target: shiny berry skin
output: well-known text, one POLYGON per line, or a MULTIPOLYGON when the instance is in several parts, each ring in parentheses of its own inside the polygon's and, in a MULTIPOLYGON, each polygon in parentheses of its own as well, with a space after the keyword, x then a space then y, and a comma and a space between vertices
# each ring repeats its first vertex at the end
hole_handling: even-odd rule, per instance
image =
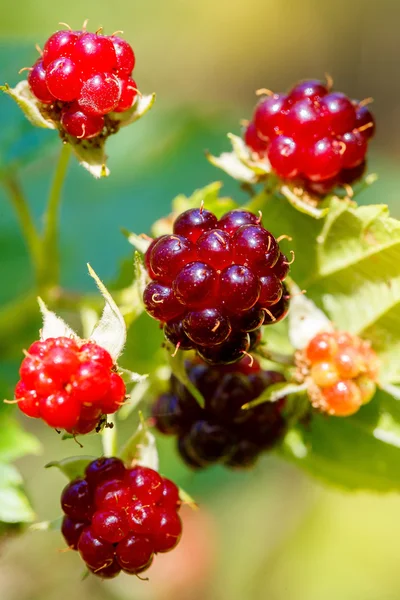
POLYGON ((94 513, 91 520, 91 527, 95 536, 105 541, 113 544, 121 541, 129 532, 129 527, 126 515, 124 511, 101 510, 94 513))
POLYGON ((123 79, 119 78, 120 98, 117 105, 113 110, 113 112, 123 112, 128 110, 132 107, 134 103, 138 93, 137 86, 136 82, 131 78, 127 78, 123 79))
POLYGON ((86 565, 89 571, 98 577, 102 579, 110 579, 114 578, 121 572, 121 568, 117 561, 116 562, 115 558, 111 564, 106 563, 105 565, 99 568, 94 568, 87 564, 86 565))
POLYGON ((356 131, 352 131, 344 134, 337 139, 344 144, 345 148, 342 155, 343 167, 345 169, 352 169, 360 165, 364 160, 367 149, 367 141, 366 137, 362 135, 362 133, 356 131))
MULTIPOLYGON (((193 405, 187 402, 189 392, 171 377, 169 393, 162 396, 169 399, 168 405, 169 413, 157 410, 161 403, 159 398, 153 407, 153 416, 156 428, 163 434, 176 436, 178 451, 181 457, 188 466, 194 469, 204 468, 211 464, 220 463, 237 468, 251 466, 262 452, 277 443, 285 433, 286 426, 283 414, 285 399, 278 403, 265 403, 253 409, 242 410, 243 405, 255 399, 271 385, 285 380, 281 373, 269 371, 263 371, 257 361, 246 356, 238 364, 211 366, 196 359, 186 363, 188 377, 204 396, 205 407, 201 409, 192 396, 193 405), (167 427, 175 418, 179 423, 179 428, 167 427), (197 410, 191 409, 194 404, 197 410)), ((178 490, 174 489, 171 505, 179 500, 178 490)))
POLYGON ((45 81, 50 93, 58 100, 66 102, 70 102, 78 98, 81 92, 82 84, 80 69, 74 61, 66 57, 62 57, 55 60, 49 64, 46 70, 46 74, 45 81))
POLYGON ((248 211, 238 209, 230 211, 221 217, 218 223, 218 228, 224 231, 231 236, 243 225, 248 225, 252 224, 257 225, 259 224, 259 217, 256 215, 248 211))
POLYGON ((274 266, 273 268, 273 272, 281 281, 285 280, 288 274, 290 269, 290 265, 288 260, 286 256, 284 254, 280 253, 278 260, 274 266))
POLYGON ((59 391, 46 396, 48 397, 40 399, 40 417, 51 427, 58 429, 70 429, 74 427, 78 421, 80 413, 80 404, 78 400, 65 391, 59 391))
POLYGON ((310 99, 304 98, 293 104, 288 112, 286 123, 287 123, 286 134, 289 134, 300 142, 302 142, 313 139, 314 136, 320 136, 324 134, 324 125, 320 117, 316 106, 310 99))
POLYGON ((193 347, 193 343, 187 336, 183 328, 183 324, 180 318, 175 319, 167 322, 164 328, 164 334, 167 340, 171 342, 174 346, 178 347, 182 350, 189 350, 193 347))
POLYGON ((186 315, 183 321, 183 327, 186 334, 193 343, 205 346, 210 346, 222 343, 227 339, 231 331, 231 326, 229 321, 217 308, 206 308, 201 310, 191 311, 186 315))
POLYGON ((134 489, 135 495, 140 501, 153 503, 157 502, 162 498, 163 482, 161 476, 156 471, 144 467, 138 466, 128 471, 127 480, 131 488, 134 489))
POLYGON ((297 84, 291 91, 289 95, 289 100, 291 103, 295 103, 306 98, 312 101, 318 101, 324 96, 328 93, 326 86, 321 82, 317 80, 306 80, 297 84))
POLYGON ((375 122, 374 118, 372 114, 369 110, 367 106, 363 105, 359 105, 356 109, 355 129, 360 131, 364 137, 368 140, 374 136, 375 130, 375 122))
POLYGON ((146 287, 144 291, 143 299, 146 310, 152 317, 163 322, 166 322, 177 317, 183 313, 184 308, 179 301, 171 287, 155 281, 151 281, 146 287))
POLYGON ((248 352, 250 345, 250 341, 249 334, 244 332, 234 332, 224 342, 217 345, 207 346, 198 346, 197 351, 200 357, 211 365, 226 365, 234 363, 242 359, 245 353, 248 352))
POLYGON ((74 520, 81 521, 89 519, 93 512, 93 508, 92 493, 88 483, 85 479, 76 479, 67 485, 62 492, 61 501, 61 506, 64 513, 74 520))
POLYGON ((121 94, 118 78, 113 74, 109 72, 98 72, 93 75, 83 83, 78 102, 79 105, 84 112, 90 115, 103 115, 113 111, 118 105, 121 94))
POLYGON ((289 309, 289 300, 285 286, 283 288, 283 294, 280 300, 275 304, 265 309, 265 314, 264 325, 268 325, 276 323, 282 320, 287 316, 289 309))
POLYGON ((342 165, 342 147, 339 141, 326 137, 316 141, 306 148, 302 158, 302 171, 309 180, 314 181, 323 181, 331 178, 335 176, 340 172, 342 165))
POLYGON ((100 346, 92 342, 87 342, 80 346, 80 351, 85 361, 93 361, 101 364, 105 368, 110 370, 113 366, 113 360, 109 352, 100 346))
POLYGON ((231 321, 233 330, 243 332, 251 332, 259 329, 259 327, 263 324, 265 316, 264 310, 260 306, 260 300, 256 306, 236 316, 231 318, 231 321))
POLYGON ((153 536, 154 546, 155 552, 167 552, 173 549, 178 543, 180 539, 182 531, 182 523, 176 511, 161 507, 155 510, 154 521, 155 521, 154 530, 156 532, 153 536))
POLYGON ((28 78, 28 82, 31 90, 38 100, 44 104, 52 104, 56 99, 50 92, 47 86, 46 81, 46 71, 43 65, 42 60, 38 60, 33 67, 29 73, 28 78))
POLYGON ((171 283, 182 267, 196 259, 193 245, 185 236, 175 235, 162 236, 152 249, 150 256, 150 264, 152 271, 157 279, 163 283, 171 283))
POLYGON ((343 380, 330 387, 325 388, 322 392, 324 401, 326 405, 326 412, 333 415, 342 417, 349 416, 358 411, 362 403, 361 393, 356 383, 350 380, 343 380))
POLYGON ((86 564, 94 569, 100 569, 109 565, 112 564, 114 556, 114 548, 112 544, 101 539, 95 534, 91 527, 87 527, 82 533, 79 539, 78 546, 78 551, 86 564))
POLYGON ((153 551, 154 546, 150 538, 133 534, 131 534, 118 544, 116 551, 116 557, 119 564, 124 571, 128 573, 135 573, 139 571, 151 561, 154 550, 153 551))
POLYGON ((202 209, 190 209, 180 214, 174 223, 173 230, 174 234, 184 237, 190 241, 195 243, 203 233, 213 230, 217 224, 217 220, 214 214, 205 209, 201 208, 202 209))
POLYGON ((249 268, 241 265, 233 265, 223 270, 220 276, 220 284, 224 291, 224 296, 223 305, 225 309, 231 312, 237 312, 239 308, 241 312, 245 312, 254 306, 259 298, 260 292, 260 284, 258 279, 249 268))
POLYGON ((61 532, 67 544, 71 549, 76 550, 80 536, 85 528, 89 525, 87 521, 82 521, 82 522, 74 520, 68 516, 64 516, 61 528, 61 532))
POLYGON ((259 225, 244 225, 238 229, 233 239, 234 251, 234 260, 238 263, 252 268, 261 273, 264 269, 272 267, 275 265, 279 257, 279 247, 274 237, 266 230, 259 225))
POLYGON ((17 384, 15 390, 15 399, 17 399, 19 408, 24 414, 32 418, 40 418, 40 413, 39 396, 35 390, 28 389, 24 382, 20 380, 17 384))
POLYGON ((129 76, 132 72, 134 68, 135 64, 135 56, 133 51, 129 43, 125 40, 117 36, 113 36, 110 38, 113 45, 116 58, 116 64, 115 69, 117 73, 121 76, 129 76))
POLYGON ((70 107, 63 109, 61 116, 61 123, 66 132, 70 135, 79 139, 88 139, 96 136, 100 134, 104 127, 104 117, 99 115, 88 115, 80 109, 79 105, 75 104, 70 107))
POLYGON ((97 510, 118 511, 128 506, 132 498, 132 495, 128 485, 125 481, 110 479, 100 484, 96 487, 95 498, 95 503, 97 510))
POLYGON ((60 30, 49 37, 44 46, 42 59, 45 69, 51 62, 61 57, 71 58, 74 52, 75 45, 79 37, 77 33, 69 30, 60 30))
POLYGON ((274 171, 281 177, 284 179, 291 179, 296 177, 299 173, 299 158, 300 150, 297 143, 293 138, 282 135, 274 137, 269 146, 268 153, 268 158, 274 171))
POLYGON ((101 409, 104 414, 113 414, 124 404, 126 396, 126 387, 122 377, 118 374, 114 372, 110 374, 110 386, 106 396, 102 398, 101 405, 101 409))
POLYGON ((88 481, 89 485, 94 487, 109 479, 115 479, 122 480, 125 476, 125 468, 122 461, 118 458, 114 457, 103 457, 93 461, 86 467, 85 474, 85 479, 88 481))
POLYGON ((254 123, 250 123, 247 127, 244 134, 244 139, 247 146, 254 152, 259 155, 263 155, 267 149, 268 145, 265 140, 264 140, 258 135, 256 127, 254 123))
POLYGON ((269 139, 278 133, 286 133, 286 123, 287 109, 289 108, 287 96, 283 94, 275 94, 262 99, 258 105, 254 114, 254 122, 258 135, 269 139))
POLYGON ((42 363, 47 375, 54 378, 59 378, 64 383, 68 382, 71 376, 76 372, 79 367, 80 363, 78 355, 74 350, 64 347, 57 347, 57 346, 50 349, 44 358, 42 363))
POLYGON ((203 233, 197 241, 196 247, 200 260, 220 271, 232 264, 233 259, 232 252, 232 246, 231 237, 224 231, 220 229, 215 229, 210 231, 203 233))
POLYGON ((217 290, 217 275, 213 268, 206 264, 199 262, 192 262, 182 268, 176 277, 174 281, 173 287, 176 298, 187 307, 192 308, 202 308, 207 307, 212 300, 217 290))
POLYGON ((355 109, 351 101, 343 94, 339 92, 332 92, 323 97, 319 103, 323 121, 332 132, 336 134, 343 134, 351 130, 355 127, 356 115, 355 109))
POLYGON ((87 77, 99 72, 110 72, 117 68, 117 59, 113 41, 108 37, 88 32, 80 36, 74 48, 74 58, 78 63, 82 73, 87 77))
POLYGON ((73 394, 79 401, 88 403, 100 401, 108 392, 110 385, 110 374, 107 369, 100 364, 94 361, 85 361, 80 364, 74 376, 72 384, 73 394))
POLYGON ((310 374, 313 380, 319 387, 324 388, 329 387, 335 384, 339 381, 340 375, 333 362, 317 362, 312 366, 310 374))
POLYGON ((283 287, 281 282, 279 278, 272 272, 270 274, 263 276, 259 277, 260 289, 260 293, 258 303, 259 307, 266 308, 276 304, 282 298, 283 292, 283 287))
POLYGON ((179 495, 179 489, 171 480, 164 478, 163 481, 163 485, 162 496, 160 502, 163 508, 169 508, 177 510, 181 507, 181 501, 179 495))
POLYGON ((306 350, 306 355, 308 359, 313 363, 317 362, 326 361, 333 359, 338 349, 337 342, 331 334, 327 332, 328 333, 321 333, 315 336, 309 343, 306 350))

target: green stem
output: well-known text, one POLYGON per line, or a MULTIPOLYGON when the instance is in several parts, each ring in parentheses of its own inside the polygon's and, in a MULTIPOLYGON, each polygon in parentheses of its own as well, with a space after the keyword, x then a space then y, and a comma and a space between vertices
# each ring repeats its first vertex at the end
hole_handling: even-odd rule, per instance
POLYGON ((59 284, 60 274, 59 235, 59 213, 62 194, 62 190, 67 170, 71 149, 70 144, 63 144, 49 196, 45 217, 43 240, 43 248, 42 285, 53 286, 59 284))
POLYGON ((116 456, 118 451, 117 432, 117 426, 114 415, 108 415, 107 424, 104 428, 102 432, 102 440, 103 452, 104 456, 116 456))
POLYGON ((39 273, 41 264, 41 240, 38 232, 36 228, 27 202, 20 184, 14 175, 5 176, 3 182, 18 218, 21 229, 27 245, 36 276, 37 278, 39 273))

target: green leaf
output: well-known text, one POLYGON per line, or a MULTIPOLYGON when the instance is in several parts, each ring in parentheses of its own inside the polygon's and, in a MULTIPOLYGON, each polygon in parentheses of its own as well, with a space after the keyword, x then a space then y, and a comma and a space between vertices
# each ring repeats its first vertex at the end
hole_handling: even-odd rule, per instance
POLYGON ((327 207, 322 208, 318 206, 306 201, 303 197, 297 194, 288 185, 283 185, 280 189, 281 194, 288 200, 290 204, 300 212, 305 214, 318 220, 323 218, 329 212, 329 208, 327 207))
POLYGON ((137 429, 122 448, 119 454, 120 458, 129 465, 133 463, 148 467, 158 471, 159 463, 155 437, 149 430, 141 414, 140 415, 140 421, 137 429))
POLYGON ((4 463, 0 463, 0 521, 7 523, 27 523, 34 520, 35 515, 22 489, 22 479, 15 467, 4 463))
POLYGON ((71 481, 83 475, 86 468, 89 463, 97 458, 93 456, 71 456, 73 457, 68 457, 59 461, 53 461, 46 464, 45 467, 46 468, 56 467, 71 481))
POLYGON ((2 418, 1 424, 2 426, 0 438, 0 462, 10 462, 27 454, 40 454, 42 448, 38 439, 30 433, 25 432, 16 420, 11 416, 2 415, 1 420, 2 418))
MULTIPOLYGON (((396 490, 400 490, 400 448, 383 440, 389 440, 393 443, 393 434, 384 436, 384 428, 380 426, 373 428, 372 432, 357 418, 344 418, 328 417, 316 414, 309 425, 291 431, 286 437, 281 452, 284 457, 326 483, 350 490, 357 490, 361 489, 385 492, 396 490)), ((398 438, 400 444, 400 434, 398 438)))
POLYGON ((286 382, 281 382, 268 386, 258 397, 242 406, 243 410, 251 409, 266 402, 275 402, 291 394, 298 394, 304 392, 307 388, 307 384, 298 384, 286 382))
POLYGON ((0 89, 9 95, 19 106, 28 120, 35 126, 50 129, 56 129, 56 127, 50 116, 43 111, 43 106, 32 93, 27 80, 20 81, 15 88, 10 88, 7 84, 4 86, 0 86, 0 89))

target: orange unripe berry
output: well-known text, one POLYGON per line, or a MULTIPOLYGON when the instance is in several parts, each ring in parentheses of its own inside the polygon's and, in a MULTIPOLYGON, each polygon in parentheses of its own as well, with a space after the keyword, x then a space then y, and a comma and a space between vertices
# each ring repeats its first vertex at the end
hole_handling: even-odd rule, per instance
POLYGON ((356 379, 356 383, 360 391, 362 400, 362 404, 366 404, 371 401, 376 391, 376 384, 372 379, 367 376, 362 376, 356 379))
POLYGON ((333 358, 337 350, 337 345, 332 333, 325 332, 316 335, 310 342, 306 350, 306 355, 309 361, 313 363, 324 361, 328 361, 333 358))
POLYGON ((352 379, 358 376, 363 369, 364 365, 364 361, 362 357, 358 351, 350 347, 339 351, 335 358, 335 364, 341 377, 348 379, 352 379))
POLYGON ((354 338, 350 333, 346 332, 336 332, 335 335, 336 340, 337 344, 340 348, 345 347, 353 346, 354 344, 354 338))
POLYGON ((325 404, 323 411, 335 416, 349 416, 356 413, 362 405, 362 399, 361 392, 357 385, 352 380, 342 380, 331 386, 322 390, 321 389, 325 404))
POLYGON ((326 361, 324 362, 319 362, 313 365, 311 369, 311 376, 315 384, 320 387, 323 388, 331 386, 339 381, 339 374, 337 369, 334 363, 326 361))

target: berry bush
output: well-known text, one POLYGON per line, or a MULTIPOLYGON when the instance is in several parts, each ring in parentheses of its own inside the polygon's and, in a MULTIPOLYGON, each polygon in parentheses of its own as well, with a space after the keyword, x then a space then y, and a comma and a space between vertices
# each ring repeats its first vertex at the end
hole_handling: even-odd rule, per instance
MULTIPOLYGON (((34 524, 36 529, 60 529, 68 548, 77 551, 90 574, 108 580, 123 572, 136 575, 149 571, 155 555, 174 550, 186 528, 178 514, 181 504, 196 505, 189 493, 161 473, 156 443, 171 444, 176 462, 195 472, 219 464, 231 470, 262 468, 264 455, 272 453, 330 484, 350 490, 400 491, 399 461, 400 337, 400 224, 382 204, 357 206, 358 194, 374 180, 366 171, 368 146, 376 127, 368 101, 357 101, 332 90, 332 84, 309 79, 296 84, 288 94, 274 94, 265 88, 242 137, 230 134, 233 150, 218 156, 207 155, 210 162, 241 182, 250 199, 222 197, 219 182, 173 200, 171 213, 155 222, 148 233, 124 231, 130 252, 110 292, 90 265, 88 269, 99 294, 79 294, 60 285, 59 213, 61 193, 71 151, 83 167, 97 179, 109 176, 105 152, 106 138, 141 118, 153 105, 154 95, 141 95, 131 75, 136 61, 131 45, 117 34, 87 33, 85 24, 81 30, 63 29, 50 35, 29 73, 15 87, 1 86, 34 125, 59 131, 61 151, 40 231, 22 189, 5 173, 6 189, 17 212, 31 257, 34 285, 29 295, 15 302, 0 323, 0 335, 22 360, 6 399, 0 480, 0 532, 32 522, 35 518, 12 460, 38 448, 38 438, 22 429, 15 416, 29 427, 28 417, 46 422, 61 445, 66 438, 76 440, 76 453, 45 465, 58 468, 70 481, 61 493, 62 520, 34 524), (84 454, 89 434, 99 444, 95 457, 84 454), (42 323, 39 333, 31 326, 40 308, 42 323)), ((39 438, 43 423, 36 422, 35 432, 39 438)))

